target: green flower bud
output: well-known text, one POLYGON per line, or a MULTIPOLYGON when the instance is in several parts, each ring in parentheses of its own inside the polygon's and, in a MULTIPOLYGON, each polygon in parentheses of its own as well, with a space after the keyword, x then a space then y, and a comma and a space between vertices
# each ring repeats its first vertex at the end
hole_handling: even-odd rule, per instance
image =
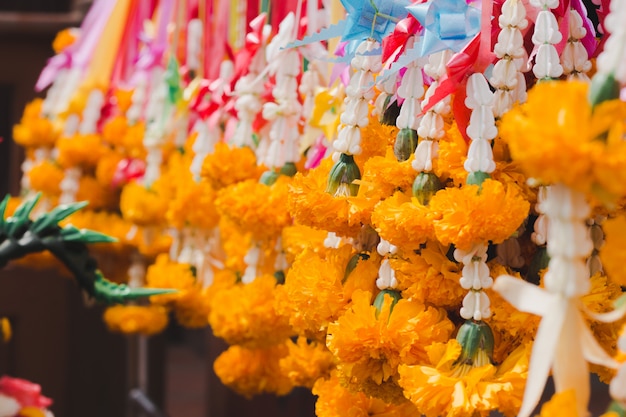
POLYGON ((412 186, 413 195, 423 206, 427 205, 436 192, 444 188, 443 185, 437 176, 431 172, 420 172, 417 176, 412 186))
POLYGON ((391 102, 392 96, 388 96, 385 101, 383 108, 384 108, 383 112, 379 119, 381 124, 391 126, 395 126, 396 120, 398 116, 400 111, 400 107, 397 102, 397 99, 391 102))
POLYGON ((456 362, 458 364, 470 365, 476 367, 492 363, 494 344, 494 338, 493 333, 490 327, 487 323, 480 321, 479 322, 468 320, 459 328, 456 338, 462 348, 462 352, 456 362))
POLYGON ((278 178, 280 174, 272 170, 269 170, 264 172, 261 176, 259 180, 260 183, 265 185, 270 186, 274 184, 278 178))
POLYGON ((469 185, 477 185, 481 187, 483 182, 487 179, 491 178, 489 173, 484 172, 480 171, 475 171, 477 172, 470 172, 466 180, 466 184, 469 185))
POLYGON ((353 155, 341 154, 339 160, 335 163, 330 172, 326 190, 326 192, 335 196, 357 196, 359 185, 354 183, 355 180, 359 180, 361 177, 359 168, 355 162, 353 155))
POLYGON ((297 173, 297 169, 296 165, 292 162, 287 162, 280 170, 279 174, 287 176, 292 177, 297 173))
POLYGON ((394 144, 394 154, 399 162, 407 161, 415 151, 418 141, 418 136, 416 131, 412 129, 406 128, 402 128, 397 134, 395 143, 394 144))
POLYGON ((383 307, 385 296, 392 298, 390 310, 390 315, 397 303, 402 297, 400 292, 396 290, 390 289, 384 289, 377 295, 374 301, 373 305, 376 309, 376 317, 377 319, 383 307))
POLYGON ((620 97, 620 87, 618 81, 615 79, 614 74, 609 74, 597 73, 592 79, 589 91, 589 100, 592 108, 604 101, 616 99, 620 97))

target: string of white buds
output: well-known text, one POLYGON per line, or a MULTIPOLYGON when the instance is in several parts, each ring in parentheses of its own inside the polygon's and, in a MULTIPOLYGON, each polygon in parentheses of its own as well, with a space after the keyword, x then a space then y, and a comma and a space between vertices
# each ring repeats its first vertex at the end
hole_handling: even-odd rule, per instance
POLYGON ((549 222, 545 214, 542 210, 542 204, 546 197, 547 190, 545 186, 541 186, 538 190, 537 195, 537 203, 535 206, 535 210, 538 214, 538 216, 534 223, 533 228, 533 232, 531 235, 531 239, 536 245, 541 246, 547 243, 548 224, 549 222))
POLYGON ((544 276, 545 289, 550 292, 568 298, 578 297, 587 293, 590 288, 590 273, 585 262, 594 248, 586 223, 591 210, 583 194, 573 190, 564 184, 556 184, 547 187, 546 198, 540 203, 541 209, 549 220, 548 229, 547 251, 550 257, 548 270, 544 276))
POLYGON ((262 255, 261 247, 254 243, 253 244, 248 251, 244 257, 244 261, 246 265, 246 268, 243 275, 242 274, 241 282, 245 284, 249 284, 255 280, 257 276, 257 269, 259 265, 262 255))
POLYGON ((254 149, 256 146, 254 139, 253 123, 257 115, 262 109, 261 95, 263 92, 263 82, 257 79, 258 73, 249 73, 239 79, 235 85, 234 92, 236 97, 234 107, 237 112, 238 123, 233 134, 232 139, 233 144, 238 147, 242 147, 247 146, 254 149))
POLYGON ((454 257, 456 261, 464 264, 462 271, 462 276, 459 281, 462 288, 468 290, 468 294, 464 297, 460 311, 461 317, 478 321, 490 317, 491 313, 489 296, 482 290, 490 288, 493 284, 493 280, 490 276, 489 268, 486 262, 488 245, 485 243, 480 243, 473 246, 470 250, 466 251, 458 249, 454 250, 454 257))
POLYGON ((608 74, 612 74, 622 85, 626 84, 626 25, 623 23, 626 22, 626 7, 623 0, 611 0, 610 12, 605 19, 604 26, 609 33, 603 52, 598 56, 597 63, 597 68, 599 73, 608 74))
POLYGON ((494 97, 483 74, 479 73, 475 73, 470 76, 467 85, 467 97, 464 104, 472 111, 467 129, 467 134, 472 140, 469 145, 468 156, 464 164, 465 169, 469 174, 479 172, 486 173, 490 173, 494 171, 496 166, 493 157, 491 142, 497 135, 498 131, 495 125, 495 121, 493 109, 494 97))
POLYGON ((201 20, 196 18, 190 20, 187 26, 187 68, 191 71, 197 71, 200 69, 200 65, 202 54, 202 39, 204 30, 203 29, 203 24, 201 20))
MULTIPOLYGON (((451 98, 449 95, 434 105, 421 119, 417 131, 418 135, 421 139, 416 148, 415 153, 415 157, 412 163, 413 169, 419 172, 428 172, 432 170, 432 160, 437 156, 438 150, 438 140, 442 138, 445 134, 444 118, 451 110, 450 102, 451 98)), ((424 72, 434 80, 424 95, 424 103, 431 98, 439 84, 439 80, 446 72, 446 65, 453 53, 448 50, 444 50, 430 55, 428 63, 424 67, 424 72)))
POLYGON ((377 287, 381 290, 390 289, 396 289, 398 285, 394 270, 389 261, 389 257, 395 255, 399 249, 396 246, 381 238, 381 239, 377 246, 377 251, 380 255, 385 257, 380 265, 376 282, 377 287))
POLYGON ((376 87, 380 92, 376 99, 374 104, 374 108, 372 114, 379 117, 383 115, 385 111, 388 104, 389 99, 396 93, 397 87, 397 76, 393 76, 385 77, 381 77, 380 80, 377 80, 376 87))
POLYGON ((587 74, 591 69, 592 65, 588 58, 588 54, 586 49, 581 41, 586 35, 587 31, 583 25, 583 20, 580 14, 574 9, 570 9, 569 28, 569 37, 561 56, 561 63, 564 73, 568 79, 577 79, 583 81, 589 81, 590 79, 587 74))
POLYGON ((523 44, 522 30, 527 27, 526 10, 521 0, 506 0, 502 5, 502 13, 499 18, 500 31, 497 42, 494 46, 494 53, 499 59, 494 66, 490 82, 495 88, 494 113, 496 117, 500 117, 511 108, 517 102, 524 102, 526 98, 526 84, 522 69, 527 59, 527 54, 523 44))
MULTIPOLYGON (((364 40, 358 45, 355 57, 351 61, 351 68, 355 71, 351 76, 349 84, 346 89, 345 108, 340 119, 341 124, 339 128, 337 139, 333 143, 333 147, 336 152, 348 155, 357 155, 361 153, 361 128, 367 126, 369 122, 369 102, 375 96, 374 85, 374 75, 382 70, 382 63, 379 55, 369 54, 380 46, 374 40, 364 40)), ((338 153, 333 156, 339 158, 338 153)))
POLYGON ((264 119, 268 120, 270 125, 269 134, 269 143, 267 149, 257 151, 259 162, 270 168, 279 168, 288 163, 293 163, 299 161, 299 148, 300 134, 298 126, 302 112, 302 106, 299 101, 298 84, 297 78, 301 69, 301 58, 299 52, 294 48, 282 49, 293 40, 294 16, 291 12, 279 25, 279 32, 272 40, 268 46, 266 52, 269 74, 275 76, 275 85, 272 91, 274 102, 268 102, 263 105, 262 114, 264 119))
POLYGON ((407 65, 406 70, 403 76, 397 91, 397 95, 404 100, 398 116, 396 120, 396 126, 400 129, 407 128, 417 131, 422 117, 418 115, 421 113, 421 99, 425 92, 422 74, 422 69, 416 60, 407 65))
POLYGON ((559 6, 559 0, 530 0, 530 4, 534 7, 540 9, 537 15, 532 41, 537 50, 533 72, 537 79, 559 78, 563 72, 557 51, 554 45, 559 43, 562 39, 562 35, 559 30, 558 24, 556 18, 550 9, 553 9, 559 6))
POLYGON ((164 136, 165 117, 164 113, 166 105, 167 90, 168 88, 165 78, 165 71, 159 67, 155 67, 152 71, 151 76, 151 86, 145 113, 146 116, 147 126, 143 142, 144 147, 147 151, 146 160, 146 167, 143 179, 144 185, 149 186, 160 177, 160 168, 162 161, 162 154, 161 147, 164 136))

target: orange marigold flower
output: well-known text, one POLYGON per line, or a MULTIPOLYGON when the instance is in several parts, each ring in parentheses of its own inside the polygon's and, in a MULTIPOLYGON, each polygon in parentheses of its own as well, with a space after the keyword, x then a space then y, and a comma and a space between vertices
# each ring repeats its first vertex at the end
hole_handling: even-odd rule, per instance
POLYGON ((429 206, 424 206, 415 199, 401 192, 396 192, 392 197, 388 198, 381 202, 376 206, 372 215, 372 224, 381 237, 395 245, 410 250, 418 249, 426 241, 435 239, 435 232, 433 226, 433 222, 435 215, 429 206))
POLYGON ((249 284, 240 284, 218 291, 213 297, 216 308, 212 309, 209 316, 209 322, 215 335, 224 339, 230 344, 236 344, 251 348, 257 348, 270 346, 284 340, 293 334, 287 317, 280 315, 275 310, 274 303, 276 280, 272 275, 264 275, 257 278, 249 284))
POLYGON ((248 349, 236 345, 230 347, 217 358, 214 363, 214 371, 223 383, 240 394, 250 398, 254 395, 265 393, 272 393, 278 395, 286 395, 294 388, 288 377, 281 372, 279 361, 288 355, 288 349, 286 344, 282 343, 263 349, 248 349))
POLYGON ((454 244, 460 249, 468 250, 474 243, 490 241, 494 243, 500 243, 510 237, 518 228, 527 216, 529 209, 529 204, 520 193, 517 187, 510 185, 506 188, 497 181, 486 179, 480 188, 475 185, 466 185, 461 188, 447 188, 439 191, 432 198, 428 207, 437 214, 433 223, 437 239, 444 245, 454 244))
POLYGON ((241 230, 252 233, 254 238, 260 240, 273 238, 280 235, 284 227, 292 222, 284 202, 287 200, 290 177, 282 176, 270 187, 253 179, 240 182, 220 190, 215 204, 220 214, 229 217, 241 230))
POLYGON ((104 314, 104 319, 109 330, 129 334, 139 333, 149 335, 159 333, 164 330, 168 322, 168 317, 167 310, 161 306, 133 306, 118 305, 107 308, 104 314))
POLYGON ((409 402, 405 402, 399 405, 387 404, 383 400, 368 396, 361 392, 353 392, 342 386, 336 372, 332 372, 330 379, 319 379, 315 384, 312 391, 314 395, 318 396, 315 409, 316 416, 321 417, 408 417, 415 416, 417 412, 414 406, 409 402))
POLYGON ((355 197, 334 197, 325 191, 326 185, 332 162, 327 159, 318 167, 309 171, 307 176, 299 173, 293 178, 287 200, 289 212, 296 222, 314 228, 334 232, 340 236, 348 237, 355 236, 361 227, 361 222, 357 219, 350 215, 351 210, 350 201, 355 197))
POLYGON ((64 179, 64 172, 60 167, 50 160, 45 160, 35 166, 27 173, 29 180, 31 189, 35 191, 41 191, 47 196, 58 196, 61 192, 59 184, 64 179))
POLYGON ((41 110, 44 99, 37 98, 26 105, 24 112, 19 124, 13 126, 13 140, 19 145, 26 147, 50 147, 54 146, 61 133, 53 124, 50 120, 41 115, 41 110))
POLYGON ((58 155, 57 160, 59 164, 65 168, 80 166, 85 167, 95 167, 105 153, 107 149, 103 144, 100 135, 96 134, 86 134, 84 135, 78 134, 71 137, 63 137, 58 140, 56 145, 58 150, 58 155))
POLYGON ((417 302, 401 299, 392 307, 392 298, 386 295, 380 312, 372 304, 372 293, 365 291, 355 291, 349 309, 335 322, 328 326, 327 346, 338 360, 338 369, 340 376, 365 394, 379 397, 387 402, 398 403, 404 400, 401 388, 392 389, 398 376, 397 369, 400 364, 419 364, 428 361, 425 348, 435 342, 443 342, 448 340, 455 326, 448 320, 444 310, 425 306, 417 302), (378 389, 370 390, 370 386, 379 386, 386 384, 383 390, 378 389))
POLYGON ((299 386, 312 388, 314 384, 319 378, 328 376, 333 365, 333 356, 323 343, 313 341, 309 343, 305 337, 300 336, 295 343, 289 339, 286 343, 290 353, 279 361, 279 365, 283 374, 289 378, 294 386, 299 386))
POLYGON ((257 164, 255 153, 248 147, 236 148, 231 148, 227 145, 223 143, 216 144, 214 152, 206 157, 202 166, 201 176, 209 181, 213 187, 217 189, 249 179, 258 179, 265 169, 257 164))
POLYGON ((276 288, 276 310, 281 314, 289 318, 289 322, 296 332, 316 340, 324 340, 329 322, 335 321, 345 309, 351 298, 353 292, 357 289, 362 289, 373 291, 380 261, 380 257, 376 254, 371 256, 369 260, 360 260, 352 273, 346 274, 346 268, 350 259, 353 255, 353 251, 350 245, 345 245, 338 249, 327 249, 323 252, 317 254, 308 248, 297 257, 287 273, 285 284, 276 288))

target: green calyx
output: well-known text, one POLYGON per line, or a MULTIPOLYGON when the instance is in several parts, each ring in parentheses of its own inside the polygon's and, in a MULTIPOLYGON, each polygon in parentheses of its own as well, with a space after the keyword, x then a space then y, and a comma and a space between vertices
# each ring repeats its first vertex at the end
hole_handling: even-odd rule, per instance
POLYGON ((409 128, 402 128, 397 134, 395 143, 394 144, 394 154, 399 162, 407 161, 415 151, 418 143, 418 138, 417 131, 409 128))
POLYGON ((541 271, 547 268, 550 260, 547 250, 546 246, 542 246, 537 249, 530 263, 528 270, 527 277, 527 281, 537 285, 539 285, 540 281, 540 275, 541 271))
POLYGON ((618 417, 626 417, 626 409, 616 401, 612 401, 607 409, 607 413, 611 412, 615 413, 618 417))
POLYGON ((620 87, 618 82, 615 78, 613 73, 609 74, 597 73, 593 78, 589 90, 589 101, 593 109, 599 104, 606 101, 617 99, 620 97, 620 87))
POLYGON ((357 180, 360 180, 361 176, 359 168, 355 162, 353 156, 342 153, 338 161, 333 166, 329 174, 326 190, 326 192, 335 196, 356 196, 358 193, 359 185, 353 182, 357 180))
POLYGON ((391 95, 386 98, 383 106, 384 110, 381 115, 379 119, 380 123, 384 125, 392 126, 396 126, 396 120, 398 116, 400 111, 400 107, 396 100, 391 101, 392 97, 391 95))
POLYGON ((364 252, 360 252, 354 254, 347 263, 346 267, 342 281, 342 284, 346 282, 351 273, 355 270, 358 264, 362 260, 367 260, 371 257, 368 253, 364 252))
POLYGON ((484 181, 491 178, 489 173, 484 172, 480 171, 475 171, 477 172, 470 172, 467 177, 466 182, 467 185, 477 185, 481 187, 484 181))
POLYGON ((378 293, 372 305, 376 308, 376 317, 377 319, 383 307, 384 301, 386 296, 391 298, 390 315, 397 303, 402 297, 400 292, 396 290, 390 289, 385 289, 378 293))
POLYGON ((287 162, 279 171, 269 170, 264 172, 261 176, 259 180, 260 183, 269 186, 273 185, 278 179, 282 175, 292 177, 297 173, 297 168, 293 162, 287 162))
POLYGON ((422 205, 426 206, 429 202, 436 192, 444 188, 439 178, 433 172, 420 172, 414 181, 412 189, 413 195, 422 205))
POLYGON ((461 354, 456 362, 459 372, 467 372, 470 367, 478 367, 493 363, 494 338, 493 333, 489 325, 482 321, 478 321, 467 320, 458 330, 456 338, 462 349, 461 354))

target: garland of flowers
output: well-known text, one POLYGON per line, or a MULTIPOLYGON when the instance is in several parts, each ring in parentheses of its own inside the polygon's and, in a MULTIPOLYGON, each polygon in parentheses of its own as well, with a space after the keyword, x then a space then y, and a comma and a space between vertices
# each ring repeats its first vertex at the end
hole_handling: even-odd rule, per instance
POLYGON ((624 345, 617 340, 625 309, 619 285, 626 283, 623 200, 626 195, 626 106, 620 96, 625 84, 624 3, 603 1, 597 13, 604 32, 601 43, 588 16, 592 6, 579 0, 431 1, 412 4, 407 0, 341 1, 324 12, 298 1, 268 16, 248 17, 243 6, 232 10, 236 28, 249 28, 244 41, 225 49, 229 25, 207 25, 208 19, 228 19, 228 7, 198 7, 165 0, 125 15, 98 0, 98 30, 84 27, 75 38, 64 31, 57 42, 66 41, 44 73, 58 72, 45 100, 29 104, 13 136, 26 150, 24 190, 42 191, 50 202, 90 199, 90 212, 71 216, 69 222, 113 234, 121 241, 109 251, 121 260, 118 281, 138 279, 144 262, 147 287, 177 289, 176 293, 153 296, 148 304, 109 308, 104 319, 115 332, 154 334, 166 325, 170 311, 183 326, 209 327, 231 346, 215 361, 215 371, 224 383, 246 396, 269 391, 283 396, 299 385, 316 394, 318 416, 379 415, 474 416, 497 410, 506 415, 531 415, 551 369, 558 393, 542 409, 540 416, 585 415, 589 398, 587 367, 611 383, 612 411, 624 413, 624 345), (113 39, 117 29, 121 40, 87 54, 86 39, 113 39), (80 68, 58 57, 91 57, 80 68), (92 67, 109 59, 110 72, 92 67), (145 20, 155 29, 139 36, 145 20), (126 36, 121 30, 126 24, 138 33, 126 36))

